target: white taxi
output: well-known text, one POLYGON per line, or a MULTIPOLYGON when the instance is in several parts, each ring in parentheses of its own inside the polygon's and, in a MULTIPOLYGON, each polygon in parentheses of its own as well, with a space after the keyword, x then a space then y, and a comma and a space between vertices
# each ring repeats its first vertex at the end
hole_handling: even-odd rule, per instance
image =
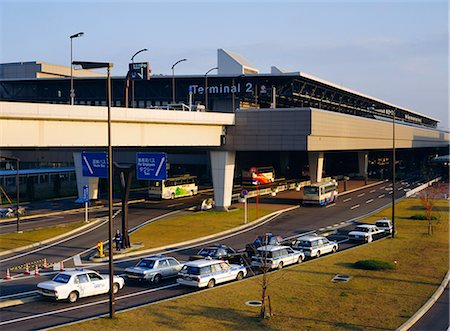
POLYGON ((217 284, 233 280, 242 280, 247 274, 247 270, 245 266, 230 264, 226 261, 209 259, 201 259, 185 263, 178 275, 177 282, 182 285, 192 286, 200 288, 205 287, 211 288, 217 284))
POLYGON ((252 257, 252 266, 269 268, 270 269, 280 269, 284 266, 296 263, 300 263, 304 260, 305 256, 303 252, 295 250, 288 246, 270 245, 262 246, 257 249, 257 254, 252 257))
POLYGON ((360 224, 352 231, 348 232, 348 237, 349 241, 362 241, 368 243, 372 242, 372 241, 386 236, 388 234, 384 231, 386 230, 379 229, 376 225, 370 224, 360 224))
MULTIPOLYGON (((103 275, 91 270, 71 270, 62 272, 56 275, 52 280, 38 283, 37 287, 37 291, 40 295, 58 300, 67 300, 72 303, 77 301, 79 298, 108 293, 109 291, 109 275, 103 275)), ((113 281, 113 293, 117 293, 124 285, 124 279, 118 276, 114 276, 113 281)))
POLYGON ((319 257, 323 254, 336 252, 338 248, 338 243, 334 241, 331 241, 326 238, 322 236, 302 236, 295 240, 292 245, 292 249, 303 251, 307 257, 319 257))

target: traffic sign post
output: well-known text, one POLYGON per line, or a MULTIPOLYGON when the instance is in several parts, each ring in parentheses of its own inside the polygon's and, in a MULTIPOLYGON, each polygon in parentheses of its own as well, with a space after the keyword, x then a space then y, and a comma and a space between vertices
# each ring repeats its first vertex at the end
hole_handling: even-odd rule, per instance
POLYGON ((145 153, 138 152, 136 155, 136 175, 138 180, 163 180, 167 179, 167 157, 166 153, 145 153))
POLYGON ((247 224, 248 214, 247 209, 248 211, 247 206, 247 199, 248 191, 244 189, 241 193, 241 194, 244 198, 244 224, 247 224))
POLYGON ((108 169, 107 152, 81 152, 82 162, 82 172, 83 176, 87 177, 91 177, 108 178, 108 169))

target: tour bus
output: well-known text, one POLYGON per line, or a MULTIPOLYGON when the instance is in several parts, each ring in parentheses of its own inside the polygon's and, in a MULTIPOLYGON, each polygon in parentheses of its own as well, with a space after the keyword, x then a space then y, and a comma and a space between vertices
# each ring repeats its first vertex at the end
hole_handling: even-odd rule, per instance
POLYGON ((271 165, 266 167, 253 167, 248 170, 242 170, 242 185, 257 185, 266 184, 274 182, 275 178, 275 170, 271 165))
POLYGON ((303 204, 315 204, 323 206, 324 205, 335 202, 337 198, 338 192, 338 186, 335 180, 327 181, 312 184, 304 187, 304 191, 303 204))
POLYGON ((168 178, 165 180, 153 181, 149 181, 149 197, 151 198, 174 199, 179 197, 192 196, 198 194, 197 177, 188 174, 177 177, 168 178))

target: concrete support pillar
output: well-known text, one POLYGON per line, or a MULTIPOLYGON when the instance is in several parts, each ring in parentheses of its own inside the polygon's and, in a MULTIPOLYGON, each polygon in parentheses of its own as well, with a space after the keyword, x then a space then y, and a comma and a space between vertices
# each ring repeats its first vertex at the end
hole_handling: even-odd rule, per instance
POLYGON ((368 165, 368 152, 362 151, 364 152, 358 152, 358 163, 359 175, 365 178, 367 177, 368 165))
POLYGON ((312 183, 319 182, 322 180, 324 153, 322 152, 308 152, 309 172, 310 180, 312 183))
POLYGON ((226 210, 231 204, 232 191, 233 187, 233 182, 235 163, 235 151, 211 151, 210 154, 212 175, 214 192, 214 197, 216 208, 226 210))
POLYGON ((82 173, 82 169, 81 152, 74 152, 73 155, 77 185, 78 199, 82 200, 83 196, 83 186, 88 184, 89 188, 89 199, 98 199, 98 186, 99 178, 95 177, 84 177, 82 173))

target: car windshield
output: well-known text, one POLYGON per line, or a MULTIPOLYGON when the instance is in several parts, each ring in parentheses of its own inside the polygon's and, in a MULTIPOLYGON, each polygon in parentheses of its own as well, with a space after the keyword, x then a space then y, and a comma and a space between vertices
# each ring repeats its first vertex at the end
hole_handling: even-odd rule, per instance
POLYGON ((200 275, 200 268, 198 267, 190 266, 186 265, 181 269, 181 273, 196 275, 200 275))
POLYGON ((155 263, 155 261, 153 260, 141 260, 137 265, 137 267, 139 267, 151 269, 154 267, 155 263))
POLYGON ((376 226, 387 227, 389 226, 387 222, 376 222, 376 226))
POLYGON ((299 246, 307 247, 311 247, 311 241, 300 240, 298 243, 299 246))
POLYGON ((205 256, 214 256, 216 255, 217 249, 213 248, 204 248, 199 251, 198 255, 205 256))
POLYGON ((365 232, 369 232, 369 229, 371 228, 363 227, 357 227, 356 226, 355 231, 365 232))
POLYGON ((64 283, 64 284, 68 283, 71 277, 70 275, 66 274, 57 274, 52 280, 59 283, 64 283))

